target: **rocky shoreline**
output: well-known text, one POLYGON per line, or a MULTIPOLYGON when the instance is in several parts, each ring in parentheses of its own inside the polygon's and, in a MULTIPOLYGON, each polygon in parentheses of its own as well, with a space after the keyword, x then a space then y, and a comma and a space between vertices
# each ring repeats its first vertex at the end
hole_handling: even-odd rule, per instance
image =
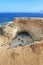
MULTIPOLYGON (((4 25, 1 27, 0 28, 0 65, 43 65, 43 19, 39 18, 40 19, 28 18, 15 18, 13 22, 12 23, 8 23, 4 25), (29 34, 30 37, 31 35, 32 40, 32 42, 28 42, 28 45, 26 41, 26 45, 18 45, 14 48, 15 47, 10 48, 10 46, 12 42, 12 40, 14 45, 15 44, 16 46, 16 41, 14 42, 13 40, 18 36, 19 33, 21 33, 25 32, 29 34)), ((23 39, 22 42, 23 44, 23 39)), ((27 38, 29 39, 31 38, 27 38)), ((18 40, 20 40, 19 38, 18 40)), ((31 41, 31 40, 30 40, 30 41, 31 41)))

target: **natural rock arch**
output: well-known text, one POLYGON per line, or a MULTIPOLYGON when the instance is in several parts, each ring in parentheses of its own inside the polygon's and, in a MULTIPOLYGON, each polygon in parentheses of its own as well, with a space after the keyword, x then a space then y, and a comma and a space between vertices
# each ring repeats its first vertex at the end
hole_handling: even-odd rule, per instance
POLYGON ((18 32, 26 31, 27 32, 31 35, 34 40, 39 40, 43 39, 42 35, 43 36, 42 30, 43 32, 43 24, 40 22, 39 24, 38 20, 34 19, 26 18, 15 18, 14 22, 14 26, 17 26, 18 28, 18 32))
MULTIPOLYGON (((13 23, 13 26, 11 26, 7 25, 7 24, 1 27, 1 28, 3 32, 3 36, 9 38, 10 40, 10 41, 16 37, 18 33, 23 32, 28 32, 31 36, 33 40, 43 40, 43 32, 42 34, 43 28, 43 24, 40 23, 34 19, 22 18, 16 18, 13 23)), ((1 38, 1 37, 0 36, 0 38, 1 38)), ((3 41, 2 40, 2 42, 3 42, 3 41)), ((5 42, 5 44, 6 44, 6 43, 5 42)), ((9 42, 9 44, 10 44, 10 43, 9 42)))

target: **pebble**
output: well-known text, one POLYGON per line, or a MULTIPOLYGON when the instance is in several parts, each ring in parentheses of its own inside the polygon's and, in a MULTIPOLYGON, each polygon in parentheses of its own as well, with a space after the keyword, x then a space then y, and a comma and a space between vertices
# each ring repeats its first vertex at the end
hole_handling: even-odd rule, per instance
POLYGON ((22 44, 19 44, 19 46, 22 46, 22 44))
POLYGON ((17 39, 20 41, 22 39, 17 39))
POLYGON ((22 40, 20 41, 24 43, 24 41, 22 40))

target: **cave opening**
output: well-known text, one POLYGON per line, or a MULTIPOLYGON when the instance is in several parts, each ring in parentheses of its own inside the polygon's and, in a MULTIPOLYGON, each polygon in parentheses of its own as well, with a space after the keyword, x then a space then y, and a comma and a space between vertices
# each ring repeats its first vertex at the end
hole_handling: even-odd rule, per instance
POLYGON ((24 37, 24 35, 28 36, 30 34, 27 32, 19 32, 18 35, 23 35, 24 37))
POLYGON ((31 36, 28 32, 20 32, 16 35, 18 36, 14 39, 13 40, 10 46, 10 48, 17 47, 18 46, 22 46, 33 42, 33 40, 31 36))

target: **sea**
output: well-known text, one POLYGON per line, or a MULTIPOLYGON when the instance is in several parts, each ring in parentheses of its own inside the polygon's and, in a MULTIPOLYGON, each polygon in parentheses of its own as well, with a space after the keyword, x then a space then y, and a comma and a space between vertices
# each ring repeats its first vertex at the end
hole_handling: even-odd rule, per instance
POLYGON ((15 19, 13 18, 20 17, 28 17, 28 18, 32 17, 43 18, 43 13, 29 13, 31 12, 27 13, 21 12, 17 13, 19 12, 10 13, 6 12, 8 13, 0 13, 0 26, 1 26, 7 23, 7 22, 11 22, 15 19))

